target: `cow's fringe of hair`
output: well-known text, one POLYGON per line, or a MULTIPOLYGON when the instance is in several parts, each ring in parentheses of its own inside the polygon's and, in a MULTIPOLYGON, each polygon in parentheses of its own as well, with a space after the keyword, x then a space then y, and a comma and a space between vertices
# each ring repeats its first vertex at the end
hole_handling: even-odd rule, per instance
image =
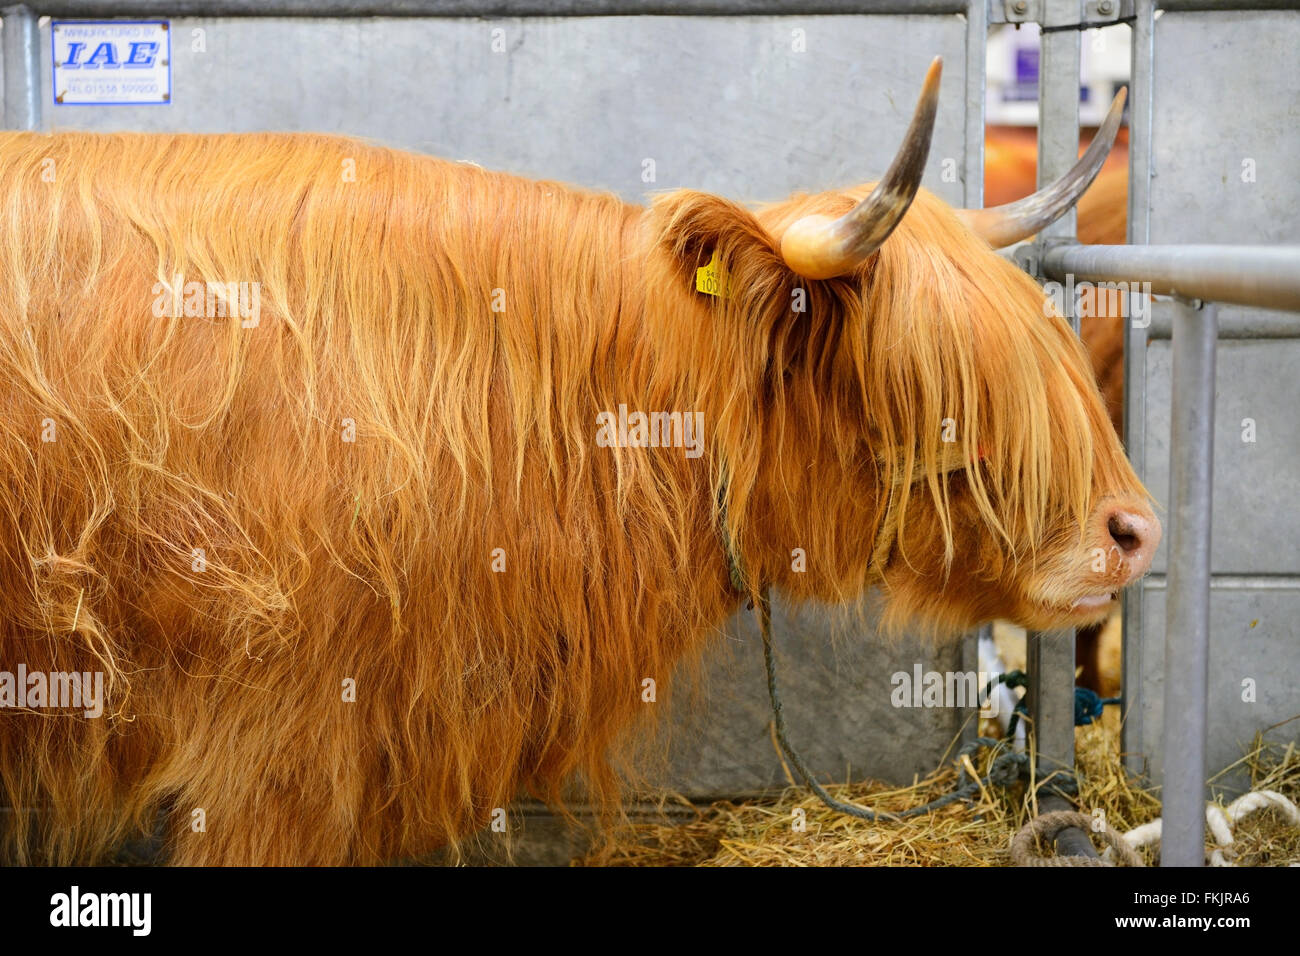
POLYGON ((1053 378, 1077 373, 1037 364, 1061 343, 1021 313, 1033 283, 980 257, 965 275, 947 256, 975 238, 953 232, 936 201, 924 196, 874 262, 865 299, 854 280, 807 284, 808 312, 789 314, 794 280, 772 250, 781 225, 688 192, 662 198, 649 212, 608 197, 321 136, 2 135, 0 150, 0 668, 103 671, 111 694, 104 719, 0 710, 0 796, 12 806, 2 848, 16 862, 94 862, 168 812, 166 851, 176 863, 325 863, 386 861, 457 843, 523 792, 562 806, 577 790, 609 821, 622 797, 621 745, 663 710, 675 670, 688 666, 737 605, 719 535, 721 499, 730 543, 751 583, 776 583, 797 598, 852 599, 870 582, 871 537, 892 508, 903 539, 924 491, 942 518, 948 556, 953 550, 942 449, 913 441, 952 418, 980 515, 1014 552, 1027 553, 1055 517, 1085 513, 1092 440, 1084 430, 1052 431, 1082 416, 1053 378), (689 460, 680 449, 598 448, 596 416, 619 408, 705 413, 706 455, 689 460), (253 329, 236 316, 156 316, 151 309, 179 274, 185 282, 258 283, 261 311, 253 329), (690 283, 714 247, 733 276, 732 298, 705 301, 690 283), (1030 348, 998 348, 981 323, 1016 321, 1030 348), (808 575, 780 574, 794 547, 807 549, 808 575), (1010 304, 978 289, 1011 288, 1010 304))

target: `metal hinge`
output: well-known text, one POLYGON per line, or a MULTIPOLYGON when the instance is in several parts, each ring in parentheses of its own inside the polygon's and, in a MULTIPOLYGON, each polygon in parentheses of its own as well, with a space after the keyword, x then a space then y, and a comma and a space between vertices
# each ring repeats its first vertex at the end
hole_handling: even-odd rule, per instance
POLYGON ((1042 0, 1003 0, 1003 13, 1006 23, 1040 23, 1042 18, 1042 0))
MULTIPOLYGON (((1080 28, 1093 25, 1102 26, 1134 14, 1134 0, 1088 0, 1080 5, 1080 28)), ((993 4, 991 22, 1043 24, 1045 0, 1002 0, 993 4)))

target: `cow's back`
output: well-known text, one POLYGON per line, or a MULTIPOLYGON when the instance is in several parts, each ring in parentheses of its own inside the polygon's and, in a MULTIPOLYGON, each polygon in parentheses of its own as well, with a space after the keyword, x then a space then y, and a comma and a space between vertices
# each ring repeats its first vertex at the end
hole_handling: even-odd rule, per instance
POLYGON ((526 783, 549 797, 572 770, 585 770, 608 790, 603 752, 634 709, 640 676, 660 673, 682 649, 644 634, 698 629, 679 592, 646 569, 680 569, 683 543, 648 524, 628 525, 616 513, 614 488, 655 497, 681 478, 620 473, 647 467, 634 456, 591 453, 595 414, 627 399, 638 361, 634 210, 616 200, 324 136, 3 135, 0 139, 0 373, 4 378, 0 528, 4 655, 33 669, 104 670, 111 686, 109 711, 99 722, 9 714, 0 737, 0 774, 14 806, 51 805, 49 859, 96 859, 165 801, 174 807, 175 858, 192 862, 345 862, 417 852, 474 829, 526 783), (632 601, 610 582, 637 580, 650 596, 632 601), (187 826, 202 809, 206 833, 187 826))

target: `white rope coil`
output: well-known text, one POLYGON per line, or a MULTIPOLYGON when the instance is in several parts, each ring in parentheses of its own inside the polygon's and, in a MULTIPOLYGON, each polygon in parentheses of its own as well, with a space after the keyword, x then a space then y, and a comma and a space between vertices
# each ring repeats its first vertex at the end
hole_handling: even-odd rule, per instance
MULTIPOLYGON (((1206 803, 1206 823, 1216 845, 1209 853, 1210 866, 1229 867, 1237 865, 1230 860, 1234 841, 1232 826, 1245 817, 1261 809, 1272 808, 1279 810, 1292 825, 1300 826, 1300 809, 1288 798, 1274 791, 1258 790, 1246 794, 1233 801, 1225 810, 1214 803, 1206 803)), ((1162 820, 1158 818, 1123 834, 1124 841, 1133 849, 1158 843, 1161 837, 1162 820)), ((1112 850, 1107 848, 1102 858, 1111 858, 1112 850)))

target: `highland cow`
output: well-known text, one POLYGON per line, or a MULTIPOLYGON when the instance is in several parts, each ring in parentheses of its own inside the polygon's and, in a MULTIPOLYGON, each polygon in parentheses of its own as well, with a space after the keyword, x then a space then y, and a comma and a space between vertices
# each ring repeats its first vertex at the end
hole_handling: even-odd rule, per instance
POLYGON ((876 587, 891 625, 914 622, 951 635, 998 616, 1043 628, 1095 621, 1149 564, 1160 528, 1108 422, 1081 345, 1032 279, 996 254, 983 236, 1029 235, 1076 199, 1097 157, 1026 206, 961 214, 920 188, 939 87, 936 61, 899 157, 878 186, 797 197, 756 210, 686 189, 659 196, 650 206, 327 136, 0 134, 0 396, 0 669, 103 674, 103 717, 32 709, 0 711, 0 796, 10 804, 4 847, 16 862, 96 862, 164 816, 166 858, 178 864, 341 864, 411 858, 467 837, 523 792, 561 805, 575 788, 610 813, 621 797, 618 756, 646 714, 641 681, 655 677, 661 688, 718 638, 721 623, 767 586, 794 600, 851 600, 876 587), (701 455, 630 442, 596 443, 598 421, 623 407, 702 421, 701 455), (256 283, 259 319, 207 314, 206 289, 256 283), (152 303, 180 277, 202 284, 205 304, 155 314, 152 303), (713 263, 722 295, 697 291, 697 272, 713 263))

